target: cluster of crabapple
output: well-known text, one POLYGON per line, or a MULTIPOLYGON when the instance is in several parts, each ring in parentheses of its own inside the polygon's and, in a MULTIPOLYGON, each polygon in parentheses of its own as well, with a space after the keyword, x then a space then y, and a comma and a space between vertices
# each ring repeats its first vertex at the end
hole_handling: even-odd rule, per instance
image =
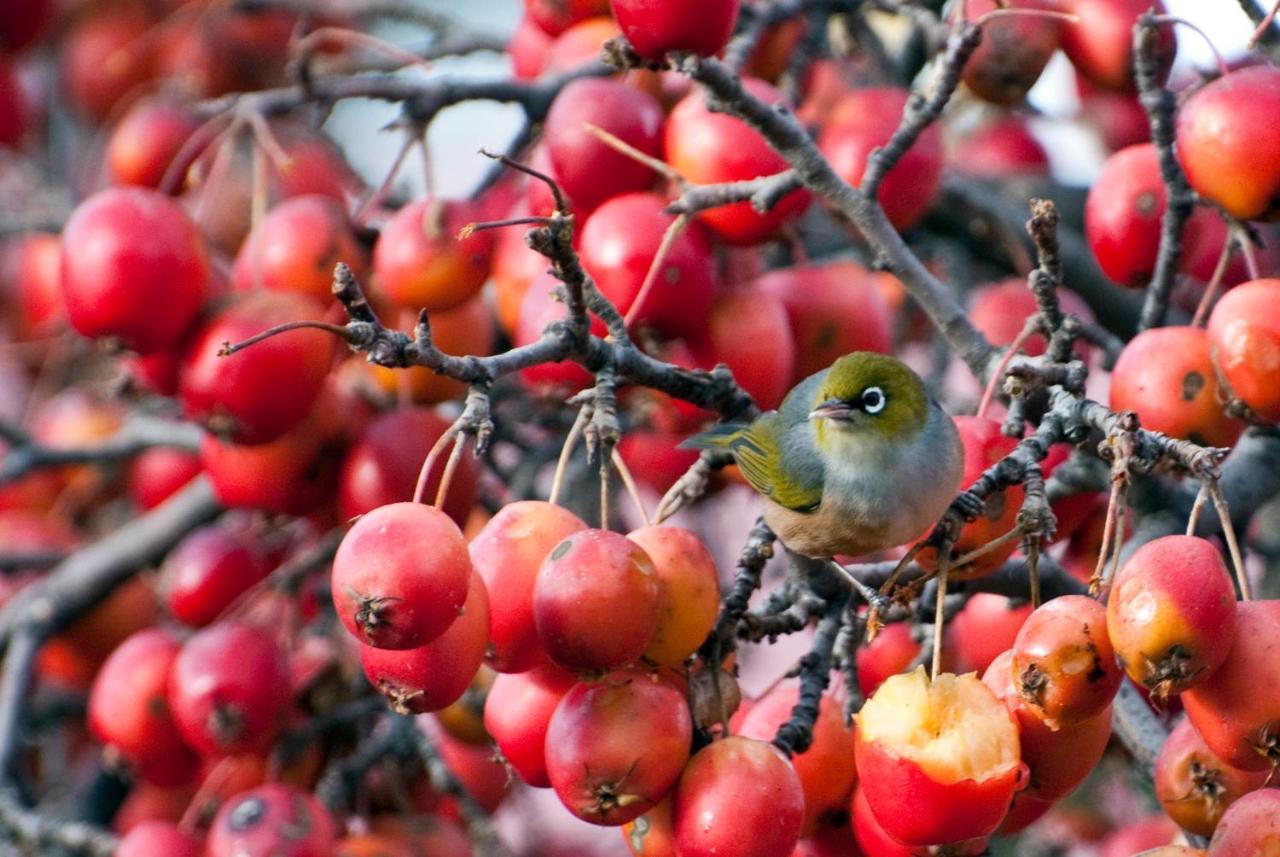
MULTIPOLYGON (((1174 296, 1193 317, 1190 324, 1150 329, 1136 336, 1122 352, 1114 370, 1111 397, 1113 408, 1135 410, 1147 428, 1225 448, 1235 444, 1248 419, 1268 425, 1280 418, 1280 396, 1269 376, 1265 354, 1272 353, 1280 336, 1272 308, 1280 292, 1280 281, 1258 276, 1259 270, 1273 268, 1277 246, 1275 230, 1263 223, 1250 235, 1239 224, 1233 234, 1214 207, 1241 222, 1269 219, 1280 174, 1280 152, 1257 140, 1259 130, 1252 111, 1239 109, 1245 102, 1265 110, 1280 102, 1280 70, 1260 64, 1229 72, 1192 93, 1177 112, 1176 154, 1189 183, 1201 201, 1187 220, 1178 267, 1187 278, 1174 296), (1229 165, 1248 150, 1252 168, 1235 172, 1229 165), (1214 303, 1219 289, 1228 291, 1214 303), (1222 407, 1231 400, 1236 409, 1222 407)), ((1120 150, 1110 156, 1088 197, 1085 218, 1088 241, 1102 269, 1121 285, 1145 285, 1153 273, 1160 240, 1160 223, 1168 202, 1158 154, 1152 143, 1139 143, 1120 150)))
MULTIPOLYGON (((1112 582, 1106 605, 1084 595, 1061 596, 1022 616, 1011 647, 995 656, 981 672, 930 680, 921 666, 915 673, 876 674, 864 686, 871 695, 858 717, 857 758, 860 787, 852 813, 860 840, 888 837, 910 845, 963 844, 981 854, 989 834, 1016 832, 1040 817, 1054 801, 1073 791, 1101 759, 1111 733, 1111 704, 1125 674, 1162 705, 1180 703, 1188 715, 1174 729, 1155 763, 1156 795, 1170 817, 1189 833, 1212 838, 1209 854, 1261 854, 1271 826, 1248 827, 1247 819, 1277 812, 1280 792, 1267 788, 1276 763, 1276 737, 1280 716, 1268 695, 1248 692, 1252 682, 1269 682, 1278 601, 1239 601, 1222 557, 1209 541, 1192 536, 1167 536, 1145 544, 1122 566, 1112 582), (1236 801, 1257 792, 1234 811, 1236 801)), ((866 649, 866 663, 873 668, 900 640, 866 649)))
POLYGON ((615 826, 635 820, 670 795, 675 847, 682 853, 712 853, 732 836, 723 819, 777 815, 776 842, 797 840, 805 799, 800 780, 783 756, 765 741, 741 739, 715 743, 690 758, 693 724, 688 699, 688 678, 679 669, 712 630, 719 603, 716 568, 708 550, 692 532, 671 526, 647 526, 626 536, 589 527, 569 511, 541 500, 505 505, 468 543, 446 514, 422 504, 397 503, 369 511, 347 532, 334 560, 332 589, 338 617, 360 642, 360 660, 367 677, 399 713, 424 713, 448 707, 462 695, 486 657, 496 671, 484 708, 484 727, 515 772, 530 786, 552 788, 571 813, 591 823, 615 826), (752 769, 752 789, 736 791, 715 768, 752 769), (490 605, 488 589, 504 596, 490 605))

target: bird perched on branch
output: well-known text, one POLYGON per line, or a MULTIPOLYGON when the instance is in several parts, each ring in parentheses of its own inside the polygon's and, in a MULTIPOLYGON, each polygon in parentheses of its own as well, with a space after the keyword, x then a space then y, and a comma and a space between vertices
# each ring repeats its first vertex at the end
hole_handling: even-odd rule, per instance
POLYGON ((687 447, 724 450, 731 454, 749 484, 765 498, 764 519, 788 549, 811 557, 855 556, 903 544, 923 534, 943 514, 957 494, 962 476, 963 450, 954 421, 928 393, 920 377, 897 358, 870 352, 853 352, 799 383, 789 392, 778 410, 765 413, 749 424, 723 423, 684 442, 687 447))

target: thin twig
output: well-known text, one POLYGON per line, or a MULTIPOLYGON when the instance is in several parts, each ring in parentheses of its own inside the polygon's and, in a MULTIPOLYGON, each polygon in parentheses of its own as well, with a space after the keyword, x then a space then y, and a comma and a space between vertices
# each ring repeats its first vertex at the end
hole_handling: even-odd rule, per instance
POLYGON ((216 356, 223 357, 228 357, 259 343, 280 334, 297 330, 312 329, 332 334, 350 343, 350 331, 346 326, 310 320, 300 320, 276 325, 246 339, 235 343, 224 341, 218 351, 216 356))
POLYGON ((981 27, 971 23, 959 23, 949 37, 945 53, 939 60, 941 70, 934 83, 932 93, 926 98, 915 92, 909 99, 900 124, 886 144, 873 152, 869 158, 860 185, 860 191, 869 198, 875 199, 881 183, 889 172, 901 159, 926 129, 940 117, 959 84, 964 65, 980 42, 982 34, 981 27))

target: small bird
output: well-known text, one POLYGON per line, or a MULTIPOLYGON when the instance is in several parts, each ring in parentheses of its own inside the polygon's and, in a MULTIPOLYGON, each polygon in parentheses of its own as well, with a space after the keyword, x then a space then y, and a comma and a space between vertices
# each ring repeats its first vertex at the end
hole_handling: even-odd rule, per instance
POLYGON ((765 498, 764 519, 786 547, 799 554, 820 558, 861 555, 913 541, 938 520, 957 494, 962 476, 963 448, 953 420, 928 393, 918 375, 894 357, 868 352, 854 352, 837 359, 831 366, 803 380, 790 391, 777 411, 766 412, 749 424, 727 422, 686 440, 684 447, 729 451, 749 484, 765 498))

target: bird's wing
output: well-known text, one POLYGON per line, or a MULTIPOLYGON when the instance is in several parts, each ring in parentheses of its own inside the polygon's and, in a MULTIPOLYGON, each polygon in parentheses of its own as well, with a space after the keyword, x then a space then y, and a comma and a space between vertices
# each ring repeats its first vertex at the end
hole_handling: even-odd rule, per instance
POLYGON ((819 505, 823 491, 823 474, 820 460, 781 443, 782 430, 786 427, 786 418, 777 411, 764 414, 750 425, 727 423, 718 425, 683 442, 681 447, 725 450, 732 455, 749 484, 756 490, 776 503, 794 511, 810 511, 819 505), (785 472, 787 479, 780 478, 785 472))
POLYGON ((752 487, 776 503, 793 511, 802 512, 812 511, 820 504, 823 492, 823 477, 820 461, 809 462, 781 443, 781 431, 784 427, 781 414, 767 414, 737 435, 730 448, 741 471, 752 487))
POLYGON ((788 393, 778 411, 765 413, 750 424, 735 422, 721 423, 684 441, 680 447, 723 450, 732 454, 744 477, 754 489, 776 503, 793 511, 806 512, 816 509, 822 500, 825 468, 813 445, 813 437, 808 415, 820 385, 826 374, 825 370, 804 380, 788 393))

